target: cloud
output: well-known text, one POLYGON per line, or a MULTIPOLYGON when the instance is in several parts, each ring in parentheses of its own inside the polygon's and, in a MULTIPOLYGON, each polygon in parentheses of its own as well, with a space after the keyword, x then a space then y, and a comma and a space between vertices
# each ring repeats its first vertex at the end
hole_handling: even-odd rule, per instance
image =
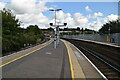
MULTIPOLYGON (((49 23, 48 17, 43 14, 43 12, 47 11, 47 10, 50 8, 46 7, 46 3, 48 2, 44 1, 30 0, 19 0, 21 1, 15 0, 10 0, 12 1, 8 4, 7 4, 6 8, 9 9, 11 9, 18 19, 25 24, 33 24, 42 25, 39 27, 43 27, 41 26, 45 27, 46 26, 47 28, 48 25, 48 21, 49 23)), ((23 25, 25 26, 21 26, 24 27, 28 25, 23 25)))
POLYGON ((95 12, 92 16, 92 14, 87 15, 87 17, 88 19, 95 18, 103 17, 103 13, 99 12, 95 12))
POLYGON ((99 20, 95 21, 93 21, 93 22, 88 24, 90 29, 98 31, 103 25, 103 23, 99 20))
POLYGON ((99 12, 97 13, 95 12, 93 16, 93 18, 95 18, 103 16, 103 13, 99 12))
MULTIPOLYGON (((70 13, 64 13, 63 11, 59 11, 59 13, 58 11, 56 17, 57 15, 57 21, 55 22, 59 22, 59 24, 67 23, 68 25, 67 26, 72 28, 75 27, 74 19, 72 18, 70 13)), ((54 19, 49 22, 51 22, 55 23, 54 22, 54 19)))
POLYGON ((0 9, 1 11, 4 7, 5 8, 6 3, 0 2, 0 9))
POLYGON ((57 19, 61 19, 60 20, 65 18, 65 13, 62 11, 60 11, 56 13, 57 17, 57 19))
MULTIPOLYGON (((57 21, 55 22, 61 22, 61 24, 62 24, 66 22, 68 25, 66 25, 70 28, 75 28, 79 26, 79 27, 83 27, 84 24, 85 26, 88 22, 88 20, 86 16, 84 16, 80 13, 74 13, 74 14, 73 18, 70 13, 64 13, 63 11, 59 11, 58 13, 57 11, 57 21)), ((51 22, 55 23, 54 22, 54 19, 49 22, 51 22)))
POLYGON ((75 13, 74 16, 74 20, 77 26, 82 25, 84 25, 88 23, 88 21, 87 17, 84 16, 80 13, 75 13))
POLYGON ((88 7, 90 6, 87 6, 85 7, 86 11, 91 12, 93 11, 88 7))
MULTIPOLYGON (((97 17, 97 20, 92 22, 93 23, 89 23, 89 28, 96 30, 99 30, 103 25, 104 24, 109 22, 110 21, 116 21, 118 19, 118 15, 111 14, 106 17, 105 18, 97 17)), ((101 16, 102 16, 102 15, 101 14, 101 16)))
POLYGON ((28 13, 21 15, 22 14, 15 16, 19 19, 21 19, 19 20, 25 23, 29 23, 40 24, 46 24, 48 22, 48 18, 41 13, 37 14, 26 14, 28 13))
POLYGON ((66 26, 73 28, 75 27, 75 22, 73 18, 69 17, 68 18, 67 17, 65 21, 68 25, 66 26))
POLYGON ((62 11, 60 11, 56 13, 57 19, 60 20, 65 19, 72 16, 71 15, 70 13, 65 13, 62 11))
POLYGON ((36 13, 43 12, 49 9, 45 6, 46 2, 42 1, 40 1, 37 3, 36 4, 36 0, 28 0, 30 1, 26 0, 21 0, 19 1, 15 0, 11 0, 11 4, 9 6, 16 14, 20 14, 31 13, 36 13))
MULTIPOLYGON (((22 22, 24 23, 22 24, 25 24, 20 26, 26 28, 26 26, 33 24, 34 25, 36 24, 37 25, 41 28, 45 28, 50 27, 49 24, 50 22, 54 23, 54 17, 53 18, 52 20, 47 17, 49 16, 45 16, 44 13, 46 11, 49 9, 46 5, 47 2, 43 1, 33 0, 19 0, 21 1, 15 0, 11 0, 11 2, 9 4, 1 2, 0 3, 0 9, 4 8, 5 7, 12 10, 18 19, 22 22)), ((61 22, 58 24, 62 24, 66 22, 69 25, 66 25, 70 28, 74 28, 78 27, 83 28, 87 28, 96 30, 100 29, 104 22, 105 23, 118 19, 118 16, 113 14, 106 16, 108 17, 103 18, 103 13, 101 12, 95 12, 92 14, 91 14, 84 16, 80 13, 72 13, 74 14, 68 13, 64 13, 62 10, 57 12, 57 22, 61 22), (91 23, 90 19, 94 19, 93 20, 91 23), (94 27, 91 27, 92 26, 94 27)), ((93 11, 88 7, 90 6, 87 6, 85 7, 86 11, 91 12, 93 11)), ((52 15, 54 16, 54 14, 52 15)))
POLYGON ((104 17, 104 22, 107 23, 110 21, 114 21, 118 19, 118 15, 110 14, 112 15, 108 15, 105 19, 104 17))

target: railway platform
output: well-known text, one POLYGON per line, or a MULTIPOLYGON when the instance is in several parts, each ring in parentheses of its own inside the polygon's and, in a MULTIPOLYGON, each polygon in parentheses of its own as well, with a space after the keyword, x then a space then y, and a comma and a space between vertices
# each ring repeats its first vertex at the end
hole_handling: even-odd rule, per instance
POLYGON ((83 41, 90 42, 98 44, 105 45, 113 47, 120 48, 120 44, 111 43, 105 42, 96 41, 83 39, 74 38, 72 39, 83 41))
POLYGON ((9 78, 13 78, 13 80, 14 80, 17 78, 21 79, 32 78, 37 78, 37 80, 41 79, 46 79, 53 78, 58 80, 62 78, 64 78, 70 80, 76 80, 74 79, 81 80, 79 79, 85 80, 90 78, 93 79, 98 79, 103 80, 107 78, 97 69, 97 68, 80 50, 72 44, 64 40, 61 40, 59 44, 55 50, 53 40, 52 38, 51 40, 45 43, 23 51, 1 58, 2 59, 2 63, 0 66, 1 69, 2 67, 2 80, 9 78))

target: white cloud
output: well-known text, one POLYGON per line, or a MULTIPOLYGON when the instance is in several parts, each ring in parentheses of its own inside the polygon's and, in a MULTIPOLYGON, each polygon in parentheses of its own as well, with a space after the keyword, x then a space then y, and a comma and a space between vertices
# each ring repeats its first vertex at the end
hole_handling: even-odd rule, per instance
POLYGON ((99 12, 95 12, 92 16, 92 14, 87 15, 88 20, 89 19, 94 18, 98 18, 103 16, 103 13, 99 12))
POLYGON ((48 22, 48 18, 41 13, 37 14, 29 14, 25 13, 27 14, 21 14, 23 15, 20 14, 16 16, 18 19, 21 19, 19 20, 25 23, 29 23, 40 24, 46 24, 48 22))
POLYGON ((5 8, 6 3, 0 2, 0 9, 1 11, 4 7, 5 8))
POLYGON ((110 21, 114 21, 118 19, 118 15, 110 14, 112 15, 108 15, 105 19, 104 17, 104 22, 107 23, 110 21))
POLYGON ((67 18, 65 19, 67 20, 65 20, 68 25, 66 26, 73 28, 75 27, 75 23, 73 18, 69 17, 67 18))
MULTIPOLYGON (((48 26, 48 21, 49 23, 48 17, 43 14, 43 12, 47 11, 48 9, 49 8, 44 5, 46 5, 46 1, 42 1, 32 0, 19 0, 21 1, 15 0, 11 0, 11 1, 9 4, 8 3, 6 8, 9 9, 11 9, 18 19, 22 22, 26 24, 32 24, 41 25, 41 27, 44 26, 42 27, 48 26)), ((25 27, 28 25, 25 25, 21 27, 25 27)))
MULTIPOLYGON (((73 18, 72 18, 70 13, 64 13, 63 11, 59 11, 59 13, 58 11, 56 15, 57 21, 56 19, 57 25, 59 21, 59 24, 67 23, 67 26, 71 28, 75 27, 75 23, 73 18)), ((52 23, 56 22, 54 20, 54 16, 53 19, 48 22, 52 23)))
POLYGON ((103 13, 99 12, 97 13, 95 12, 93 16, 93 18, 95 18, 103 16, 103 13))
POLYGON ((21 1, 15 0, 11 0, 11 4, 8 6, 13 10, 15 10, 13 11, 17 14, 31 13, 37 13, 42 12, 48 10, 47 6, 46 8, 45 6, 46 2, 42 1, 40 1, 37 3, 36 4, 36 0, 19 0, 21 1))
POLYGON ((93 11, 88 7, 90 6, 87 6, 85 7, 86 11, 91 12, 93 11))
MULTIPOLYGON (((84 16, 80 13, 75 13, 73 17, 72 17, 70 13, 64 13, 63 11, 59 11, 58 13, 57 11, 57 22, 65 23, 65 22, 69 25, 66 25, 70 28, 75 28, 79 26, 82 27, 88 23, 88 20, 86 16, 84 16)), ((54 24, 54 19, 49 22, 53 22, 54 24)))
POLYGON ((84 16, 80 13, 75 13, 74 16, 74 20, 77 26, 82 25, 84 25, 88 23, 88 21, 87 17, 84 16))
MULTIPOLYGON (((50 8, 46 7, 46 2, 44 1, 40 1, 36 3, 37 0, 11 0, 10 4, 7 4, 0 2, 0 9, 1 9, 7 6, 7 8, 12 10, 16 15, 16 17, 26 25, 21 25, 21 27, 25 27, 26 29, 26 26, 33 24, 33 25, 35 24, 39 26, 41 27, 39 28, 45 28, 49 27, 49 23, 52 22, 54 23, 54 16, 52 20, 51 20, 46 16, 42 13, 48 10, 50 8)), ((87 28, 96 30, 100 29, 103 24, 103 22, 106 23, 106 22, 115 20, 119 17, 116 15, 112 14, 104 18, 103 17, 103 13, 99 12, 95 12, 94 14, 91 14, 84 16, 80 13, 74 13, 74 15, 72 15, 69 13, 65 13, 62 11, 58 11, 57 14, 57 22, 62 22, 59 24, 64 24, 62 23, 67 22, 68 25, 67 26, 71 28, 75 28, 79 26, 81 28, 87 28), (94 21, 92 22, 90 22, 90 19, 93 19, 94 17, 94 21), (93 27, 89 26, 92 25, 93 27)), ((90 6, 87 6, 85 7, 86 11, 91 11, 89 12, 93 11, 88 7, 90 6)))
POLYGON ((118 19, 118 15, 111 14, 106 17, 105 18, 97 17, 97 20, 92 22, 93 23, 89 23, 89 28, 96 30, 99 30, 103 25, 104 24, 109 22, 110 21, 114 21, 118 19))
POLYGON ((60 11, 56 13, 57 19, 64 19, 65 17, 65 13, 62 11, 60 11))
POLYGON ((89 28, 93 30, 97 30, 98 31, 102 26, 103 25, 101 21, 97 20, 99 21, 94 21, 91 23, 89 23, 89 28))

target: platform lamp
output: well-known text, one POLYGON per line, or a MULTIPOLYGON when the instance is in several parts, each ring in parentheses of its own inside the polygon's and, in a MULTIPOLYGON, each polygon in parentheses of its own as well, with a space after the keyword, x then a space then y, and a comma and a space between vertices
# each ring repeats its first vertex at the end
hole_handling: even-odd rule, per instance
POLYGON ((54 11, 55 13, 55 25, 52 24, 54 23, 50 23, 50 26, 54 26, 55 27, 55 31, 54 42, 54 48, 56 48, 57 44, 57 40, 56 42, 57 38, 57 33, 56 29, 57 31, 56 19, 56 12, 61 10, 63 9, 49 9, 49 11, 54 11))

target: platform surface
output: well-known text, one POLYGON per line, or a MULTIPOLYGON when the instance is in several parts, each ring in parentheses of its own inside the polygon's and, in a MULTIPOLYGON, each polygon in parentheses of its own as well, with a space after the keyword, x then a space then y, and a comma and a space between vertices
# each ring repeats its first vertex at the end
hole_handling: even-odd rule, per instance
POLYGON ((3 74, 2 74, 3 76, 1 77, 6 78, 71 78, 70 68, 69 63, 68 55, 67 54, 67 50, 63 42, 60 41, 60 44, 56 47, 60 47, 55 49, 53 47, 53 42, 49 45, 35 52, 34 52, 31 54, 22 58, 11 63, 5 66, 3 66, 2 70, 3 74))
MULTIPOLYGON (((70 80, 76 80, 72 78, 76 78, 78 80, 80 79, 85 80, 88 78, 104 78, 101 75, 85 57, 85 56, 81 55, 84 54, 78 50, 75 46, 68 42, 64 40, 61 40, 59 44, 55 50, 54 46, 54 42, 50 43, 46 46, 37 50, 28 55, 21 58, 2 67, 2 77, 5 78, 54 78, 58 79, 62 78, 66 78, 70 80)), ((7 58, 6 56, 5 60, 7 58)), ((38 47, 40 47, 39 45, 38 47)), ((30 51, 29 49, 28 51, 30 51)))

